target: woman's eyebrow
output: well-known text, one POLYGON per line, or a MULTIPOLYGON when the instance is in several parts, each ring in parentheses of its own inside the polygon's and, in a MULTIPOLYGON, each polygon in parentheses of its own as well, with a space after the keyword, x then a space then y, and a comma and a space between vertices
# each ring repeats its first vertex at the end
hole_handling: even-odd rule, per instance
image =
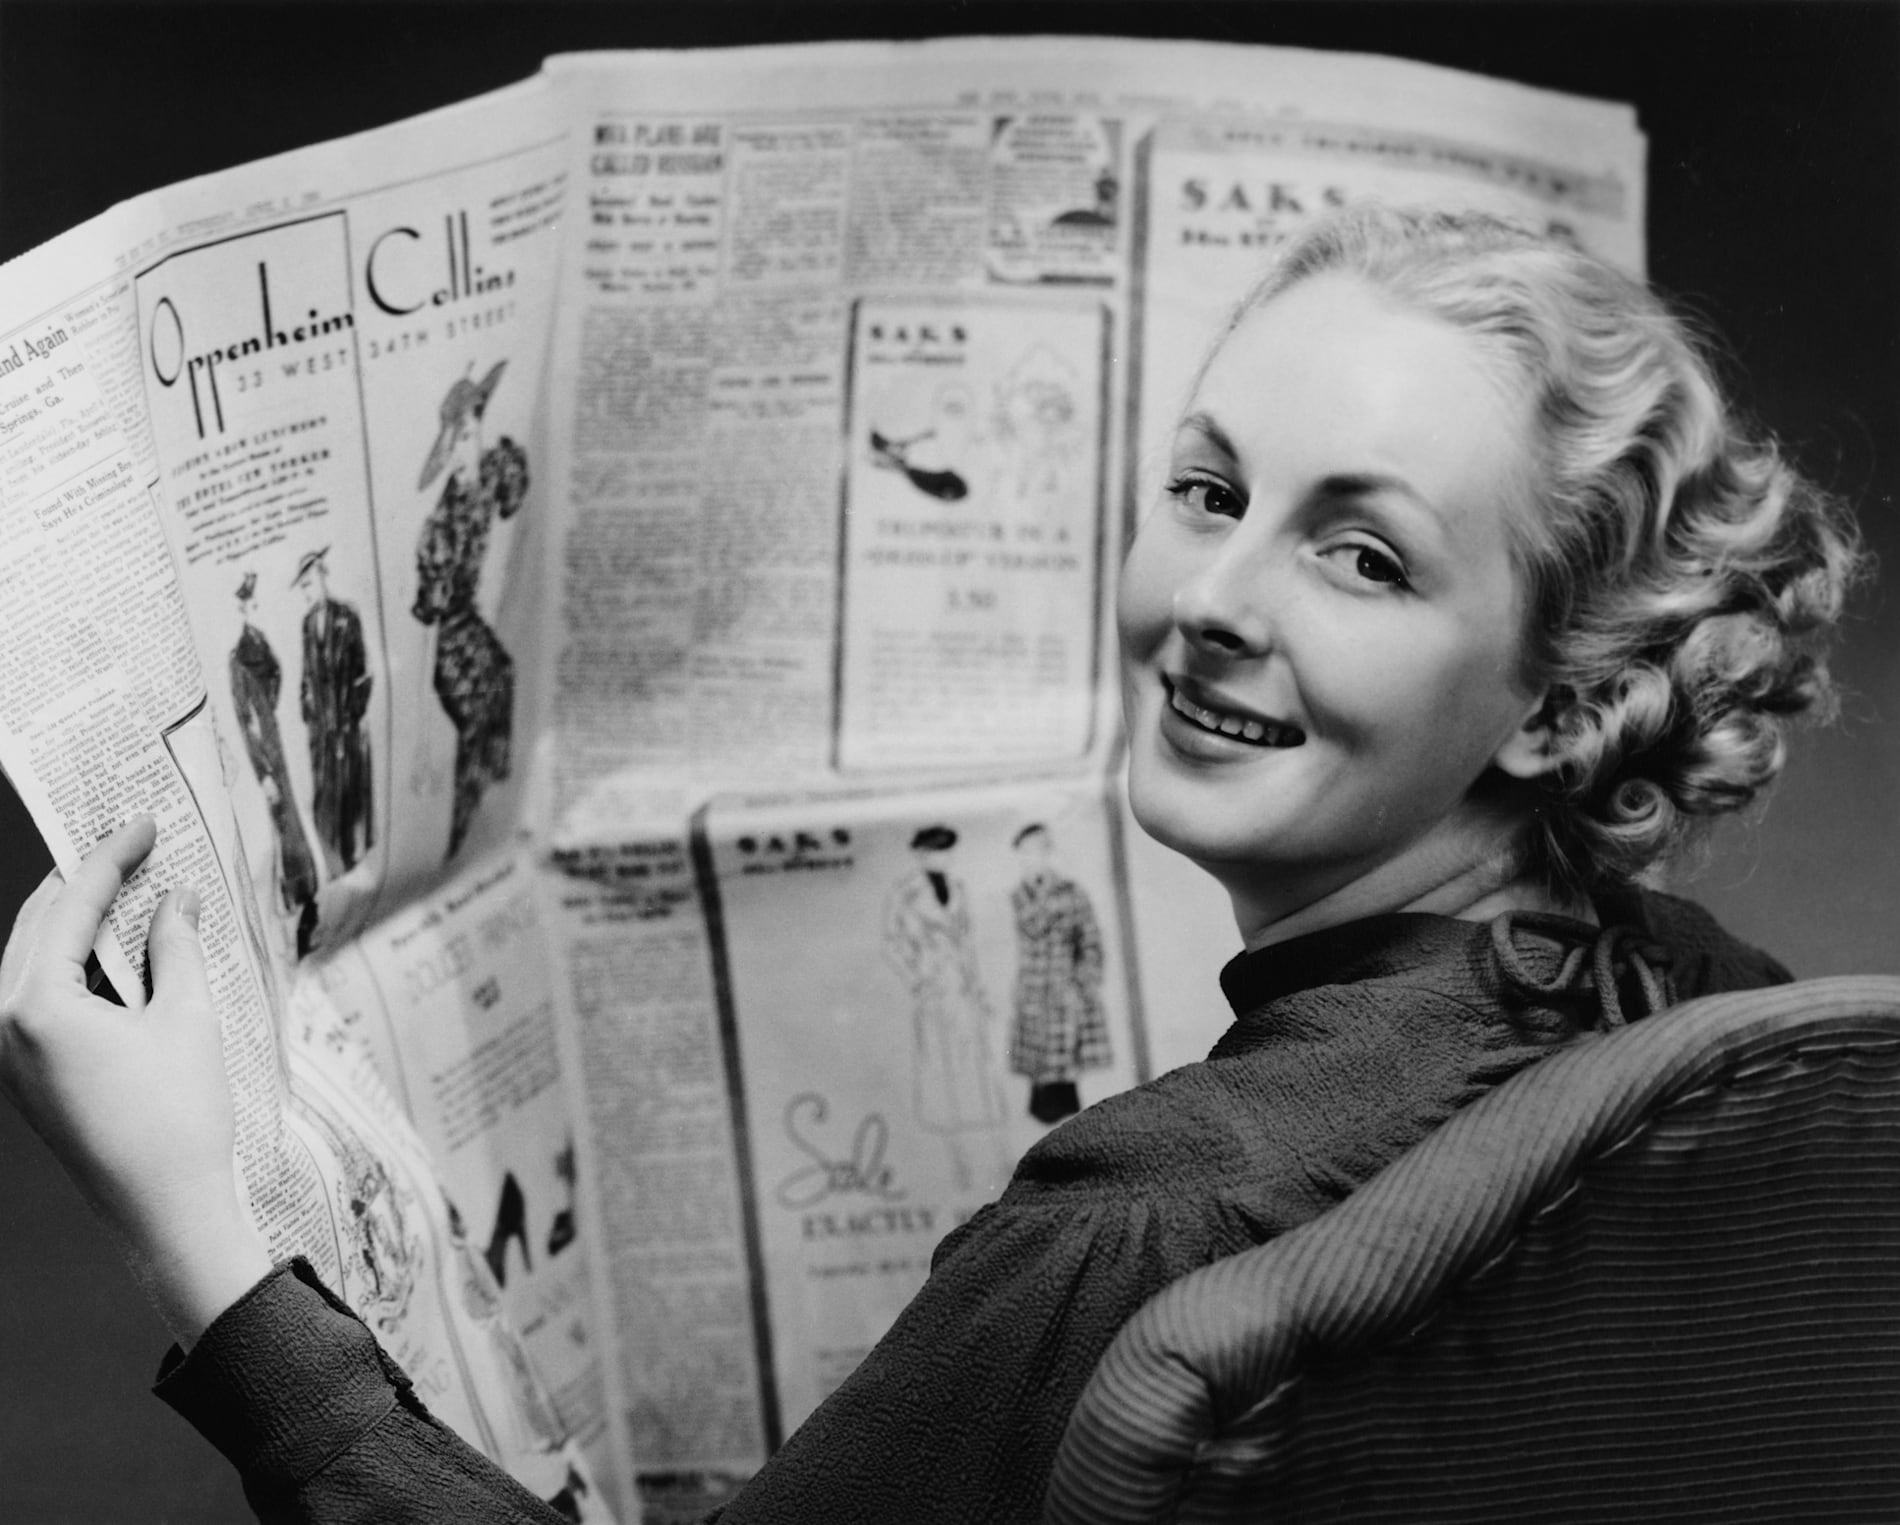
POLYGON ((1397 496, 1410 502, 1426 512, 1435 520, 1442 518, 1439 509, 1431 500, 1402 477, 1374 472, 1331 473, 1320 480, 1315 489, 1316 496, 1331 499, 1358 499, 1386 495, 1397 496))
POLYGON ((1197 410, 1184 416, 1177 429, 1177 438, 1184 433, 1192 432, 1200 436, 1214 448, 1232 460, 1239 460, 1239 452, 1230 438, 1217 422, 1206 412, 1197 410))
POLYGON ((1348 505, 1380 500, 1400 507, 1400 518, 1392 523, 1394 531, 1406 528, 1407 538, 1417 543, 1416 536, 1420 533, 1441 544, 1450 544, 1453 538, 1452 528, 1442 510, 1427 496, 1402 477, 1378 472, 1342 472, 1329 474, 1316 483, 1311 500, 1316 504, 1348 505))

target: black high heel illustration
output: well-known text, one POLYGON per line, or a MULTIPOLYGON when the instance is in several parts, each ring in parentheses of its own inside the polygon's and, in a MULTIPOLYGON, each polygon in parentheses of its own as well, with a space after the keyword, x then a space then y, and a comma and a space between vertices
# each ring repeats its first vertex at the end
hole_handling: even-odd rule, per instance
POLYGON ((512 1240, 519 1243, 525 1270, 532 1271, 532 1262, 526 1231, 526 1211, 525 1196, 513 1171, 505 1173, 495 1223, 489 1244, 484 1254, 498 1287, 506 1287, 507 1245, 512 1240))
POLYGON ((555 1214, 547 1240, 547 1252, 550 1257, 556 1256, 576 1238, 575 1209, 576 1163, 574 1145, 570 1138, 565 1148, 555 1158, 555 1173, 566 1183, 568 1203, 555 1214))
POLYGON ((869 434, 873 463, 884 468, 899 471, 921 492, 943 501, 959 501, 968 495, 968 484, 955 470, 922 468, 909 464, 907 452, 911 446, 921 441, 934 437, 935 431, 929 430, 905 440, 894 440, 872 429, 869 434))
POLYGON ((564 1486, 548 1502, 552 1508, 564 1518, 577 1523, 582 1519, 580 1500, 589 1493, 586 1480, 570 1465, 566 1471, 564 1486))

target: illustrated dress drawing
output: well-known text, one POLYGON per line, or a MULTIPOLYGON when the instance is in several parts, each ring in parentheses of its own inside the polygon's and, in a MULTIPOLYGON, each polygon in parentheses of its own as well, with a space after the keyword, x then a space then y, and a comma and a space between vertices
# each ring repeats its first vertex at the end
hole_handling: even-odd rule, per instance
MULTIPOLYGON (((464 469, 452 470, 422 530, 417 549, 418 590, 412 612, 419 622, 438 626, 433 688, 456 732, 452 812, 447 855, 452 857, 464 840, 486 787, 509 777, 514 693, 514 662, 477 607, 477 592, 494 519, 509 519, 521 508, 529 486, 527 453, 505 434, 496 445, 480 452, 473 483, 464 469)), ((443 409, 444 434, 451 442, 479 416, 502 368, 498 365, 480 385, 458 381, 443 409)), ((431 465, 437 471, 444 448, 440 440, 431 465)))

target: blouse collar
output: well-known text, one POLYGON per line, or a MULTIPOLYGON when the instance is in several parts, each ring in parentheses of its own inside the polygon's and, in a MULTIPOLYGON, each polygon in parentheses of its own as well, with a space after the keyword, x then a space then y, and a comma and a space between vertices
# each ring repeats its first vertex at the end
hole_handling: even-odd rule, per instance
MULTIPOLYGON (((1487 925, 1429 913, 1404 912, 1380 915, 1334 926, 1240 953, 1226 964, 1219 975, 1223 991, 1236 1016, 1244 1016, 1296 992, 1320 986, 1349 983, 1373 976, 1388 976, 1435 964, 1488 940, 1487 925)), ((1586 934, 1592 929, 1577 923, 1586 934)))

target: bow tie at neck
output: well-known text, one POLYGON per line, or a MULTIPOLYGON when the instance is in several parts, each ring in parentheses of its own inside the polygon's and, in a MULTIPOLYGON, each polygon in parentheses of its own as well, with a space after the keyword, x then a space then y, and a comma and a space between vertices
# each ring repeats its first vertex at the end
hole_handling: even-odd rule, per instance
POLYGON ((1516 910, 1504 912, 1489 922, 1491 945, 1499 972, 1507 984, 1527 996, 1541 1000, 1559 1000, 1593 994, 1605 1029, 1621 1028, 1630 1019, 1624 1009, 1624 995, 1634 995, 1643 1008, 1636 1016, 1652 1015, 1674 1003, 1667 950, 1641 930, 1623 923, 1589 930, 1573 918, 1549 913, 1516 910), (1569 945, 1554 974, 1540 980, 1527 966, 1516 938, 1521 931, 1569 945), (1594 938, 1579 940, 1580 931, 1594 931, 1594 938))

